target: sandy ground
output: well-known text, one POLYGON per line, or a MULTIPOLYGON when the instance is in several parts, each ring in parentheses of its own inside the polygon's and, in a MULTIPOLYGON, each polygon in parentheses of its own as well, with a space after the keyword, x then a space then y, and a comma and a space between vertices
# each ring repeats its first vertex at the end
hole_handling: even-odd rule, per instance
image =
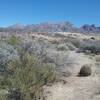
POLYGON ((47 97, 46 100, 100 100, 100 93, 99 95, 100 91, 100 78, 95 76, 94 77, 92 76, 88 77, 71 77, 66 79, 66 82, 68 83, 64 84, 62 83, 64 82, 59 82, 51 86, 46 87, 45 89, 46 97, 47 97))
MULTIPOLYGON (((51 86, 45 86, 44 89, 44 94, 46 98, 46 100, 100 100, 100 78, 99 76, 95 74, 95 65, 92 70, 93 70, 93 74, 91 76, 87 77, 83 77, 73 76, 67 77, 63 80, 67 82, 63 83, 65 82, 58 82, 54 84, 51 86)), ((79 66, 84 64, 88 62, 89 63, 95 64, 93 63, 95 63, 93 59, 93 61, 84 55, 83 54, 79 54, 76 59, 77 63, 78 61, 79 66)), ((78 66, 77 68, 79 68, 78 66)))

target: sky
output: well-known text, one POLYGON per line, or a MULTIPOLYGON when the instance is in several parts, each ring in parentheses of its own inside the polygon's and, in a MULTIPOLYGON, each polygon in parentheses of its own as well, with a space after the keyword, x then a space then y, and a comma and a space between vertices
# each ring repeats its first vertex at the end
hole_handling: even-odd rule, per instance
POLYGON ((78 26, 80 26, 84 24, 97 24, 95 25, 100 26, 100 0, 0 0, 0 26, 4 26, 3 27, 18 23, 21 23, 25 25, 31 24, 35 24, 45 22, 54 22, 69 21, 75 25, 78 26))

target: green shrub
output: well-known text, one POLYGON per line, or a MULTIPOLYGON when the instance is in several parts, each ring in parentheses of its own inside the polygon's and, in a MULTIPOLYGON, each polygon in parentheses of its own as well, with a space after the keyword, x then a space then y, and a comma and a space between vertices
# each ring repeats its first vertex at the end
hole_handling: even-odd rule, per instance
POLYGON ((43 91, 42 86, 47 84, 50 83, 54 82, 56 78, 56 76, 54 68, 53 68, 49 65, 44 64, 42 63, 32 55, 31 55, 27 52, 20 54, 20 58, 19 59, 9 63, 8 66, 9 70, 13 71, 14 73, 12 77, 12 88, 14 88, 19 89, 22 94, 25 94, 24 99, 25 100, 37 100, 42 97, 42 93, 43 91), (37 99, 34 99, 35 98, 37 99))
POLYGON ((7 77, 3 77, 1 78, 0 79, 0 88, 2 89, 6 89, 10 87, 11 85, 11 80, 7 77))
POLYGON ((18 45, 21 41, 20 40, 17 36, 13 35, 7 40, 8 43, 14 46, 18 45))
POLYGON ((7 100, 24 100, 23 97, 24 99, 24 94, 23 96, 19 89, 13 88, 14 89, 10 89, 8 92, 7 96, 7 100))

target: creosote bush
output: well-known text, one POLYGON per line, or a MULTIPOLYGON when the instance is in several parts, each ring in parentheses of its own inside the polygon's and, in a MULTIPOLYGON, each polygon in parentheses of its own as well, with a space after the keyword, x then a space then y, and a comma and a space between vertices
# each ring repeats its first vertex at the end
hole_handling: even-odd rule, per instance
POLYGON ((49 65, 45 64, 44 64, 38 59, 33 55, 28 53, 29 52, 24 52, 24 51, 23 49, 22 54, 21 52, 18 60, 15 60, 9 63, 8 65, 9 71, 10 69, 13 73, 13 76, 11 77, 12 79, 12 89, 14 88, 19 90, 20 92, 20 97, 17 97, 17 98, 24 97, 21 99, 16 99, 16 96, 15 95, 15 99, 11 99, 10 97, 13 97, 14 93, 17 93, 14 91, 10 92, 10 96, 8 94, 8 98, 10 98, 10 100, 41 100, 39 99, 42 98, 43 89, 42 86, 47 84, 49 83, 53 83, 55 81, 56 77, 55 71, 54 68, 49 65))

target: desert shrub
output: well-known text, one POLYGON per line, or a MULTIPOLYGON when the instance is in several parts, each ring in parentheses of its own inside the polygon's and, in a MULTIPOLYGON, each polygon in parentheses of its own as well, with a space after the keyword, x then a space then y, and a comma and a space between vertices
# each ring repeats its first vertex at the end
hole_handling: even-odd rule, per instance
POLYGON ((7 63, 13 59, 17 59, 18 57, 17 51, 13 48, 14 47, 4 42, 0 42, 0 76, 2 74, 6 74, 6 76, 9 72, 9 70, 7 68, 7 63))
POLYGON ((11 88, 8 92, 7 96, 7 100, 23 100, 24 96, 23 98, 24 95, 19 91, 21 90, 14 88, 12 90, 11 88))
POLYGON ((80 47, 82 43, 83 42, 79 39, 74 37, 69 36, 63 40, 65 41, 63 42, 70 43, 76 47, 76 48, 80 48, 80 47))
POLYGON ((92 53, 96 54, 100 54, 100 41, 96 41, 86 40, 88 41, 84 41, 83 46, 82 44, 81 48, 85 53, 87 50, 90 51, 92 53))
POLYGON ((41 39, 37 40, 39 39, 36 39, 32 40, 24 41, 21 45, 21 50, 23 47, 24 50, 32 54, 37 55, 38 58, 43 58, 46 54, 46 48, 48 47, 48 43, 46 42, 44 41, 46 40, 39 40, 41 39))
MULTIPOLYGON (((20 58, 17 60, 10 62, 8 65, 9 70, 13 71, 14 73, 12 77, 12 88, 14 88, 19 89, 20 93, 24 94, 26 95, 22 98, 25 100, 37 100, 42 97, 42 95, 43 91, 42 86, 48 84, 46 83, 51 83, 55 81, 56 77, 55 71, 54 68, 53 68, 49 65, 48 65, 41 63, 42 62, 35 58, 34 55, 29 54, 28 52, 24 52, 24 54, 22 51, 22 55, 20 52, 20 58)), ((13 100, 17 100, 17 99, 13 99, 13 100)), ((19 99, 19 100, 23 100, 21 99, 19 99)))
POLYGON ((64 44, 62 44, 57 46, 57 50, 61 51, 65 51, 70 49, 64 44))
POLYGON ((0 78, 0 88, 2 89, 6 89, 10 87, 11 86, 11 82, 10 78, 6 77, 8 76, 5 77, 6 76, 0 78))
POLYGON ((80 76, 90 76, 92 72, 91 69, 91 65, 89 64, 85 64, 87 65, 83 65, 80 70, 79 75, 80 76))
POLYGON ((89 40, 85 39, 87 40, 81 40, 77 38, 69 36, 70 37, 65 38, 64 41, 68 43, 70 43, 77 48, 81 49, 80 50, 80 52, 90 53, 99 54, 100 52, 100 41, 93 40, 89 39, 91 40, 87 39, 89 40))
POLYGON ((9 38, 8 38, 7 42, 12 45, 14 46, 18 45, 21 41, 20 38, 16 37, 18 36, 13 35, 9 38))

